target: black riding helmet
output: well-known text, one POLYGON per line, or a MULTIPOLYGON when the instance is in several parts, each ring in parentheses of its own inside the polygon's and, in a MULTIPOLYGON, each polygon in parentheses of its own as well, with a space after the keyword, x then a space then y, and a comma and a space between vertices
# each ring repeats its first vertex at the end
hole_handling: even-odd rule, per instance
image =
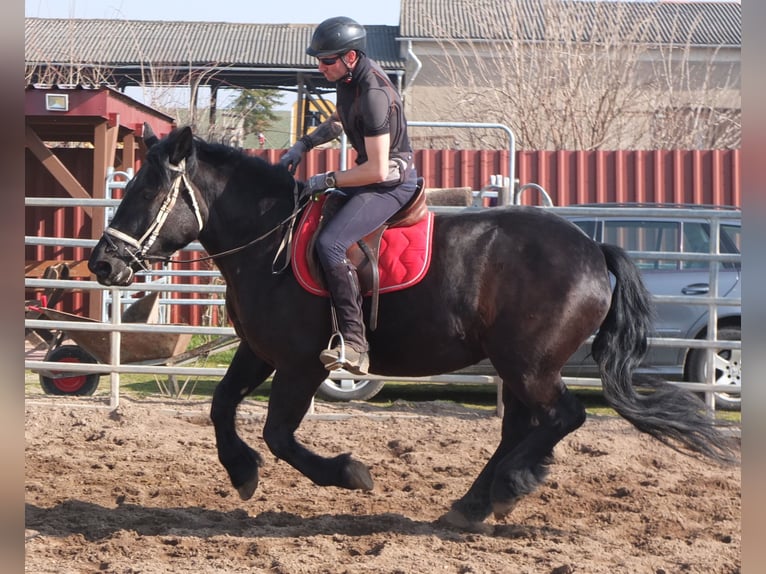
POLYGON ((366 50, 366 32, 364 27, 350 18, 341 16, 327 19, 318 25, 314 32, 309 46, 305 52, 310 56, 320 58, 338 54, 342 55, 351 50, 362 52, 366 50))

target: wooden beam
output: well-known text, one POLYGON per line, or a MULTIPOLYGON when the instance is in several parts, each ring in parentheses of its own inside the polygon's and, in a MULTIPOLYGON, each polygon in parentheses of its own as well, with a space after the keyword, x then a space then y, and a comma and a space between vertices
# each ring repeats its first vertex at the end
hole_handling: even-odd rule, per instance
POLYGON ((131 132, 124 136, 123 141, 123 148, 122 161, 119 167, 119 171, 126 171, 129 169, 133 169, 135 173, 136 142, 135 133, 131 132))
POLYGON ((80 279, 92 279, 92 275, 87 266, 88 260, 45 260, 41 261, 25 261, 25 277, 30 278, 43 278, 46 271, 49 267, 62 264, 66 264, 68 269, 68 277, 80 279))
MULTIPOLYGON (((56 180, 66 191, 72 198, 91 198, 91 196, 60 160, 53 153, 37 135, 33 129, 27 125, 26 130, 25 145, 37 158, 56 180)), ((83 205, 82 210, 92 219, 93 215, 92 208, 83 205)))
POLYGON ((108 167, 113 166, 115 162, 119 120, 119 116, 114 123, 113 121, 99 123, 94 130, 94 153, 93 176, 93 197, 100 199, 105 198, 105 185, 108 167))
POLYGON ((196 114, 198 99, 199 81, 199 77, 194 76, 190 80, 191 83, 190 88, 190 97, 191 125, 196 125, 196 121, 197 117, 196 114))
MULTIPOLYGON (((105 198, 105 186, 108 167, 115 165, 116 147, 118 137, 119 115, 115 115, 108 120, 97 125, 94 130, 93 194, 93 198, 105 198)), ((102 291, 90 291, 88 311, 90 317, 98 317, 101 313, 103 295, 102 291)), ((99 210, 100 217, 92 217, 92 235, 96 240, 102 236, 105 225, 103 214, 104 210, 99 210)))
POLYGON ((209 126, 215 127, 217 120, 217 97, 219 85, 220 84, 214 83, 210 87, 210 94, 209 117, 209 126))

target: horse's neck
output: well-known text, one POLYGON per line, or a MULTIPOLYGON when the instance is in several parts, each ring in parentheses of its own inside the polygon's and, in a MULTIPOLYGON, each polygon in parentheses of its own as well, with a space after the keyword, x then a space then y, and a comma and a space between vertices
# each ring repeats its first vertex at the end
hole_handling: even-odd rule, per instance
POLYGON ((215 259, 217 266, 225 273, 224 267, 228 268, 233 265, 246 264, 250 267, 262 266, 270 268, 283 237, 288 230, 288 226, 283 224, 289 221, 293 203, 292 192, 286 192, 284 196, 258 195, 256 182, 242 189, 237 189, 228 179, 218 178, 214 186, 208 186, 202 191, 208 203, 208 218, 198 240, 210 255, 233 252, 215 259), (240 258, 245 258, 243 264, 240 258))

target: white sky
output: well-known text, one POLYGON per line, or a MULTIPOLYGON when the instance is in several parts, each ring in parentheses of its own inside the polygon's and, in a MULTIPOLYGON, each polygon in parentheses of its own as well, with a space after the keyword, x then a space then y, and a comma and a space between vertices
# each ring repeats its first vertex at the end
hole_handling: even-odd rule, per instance
POLYGON ((364 25, 399 25, 400 0, 358 0, 354 2, 335 0, 113 0, 25 0, 25 17, 64 18, 92 18, 144 20, 195 21, 261 23, 305 23, 316 24, 327 18, 335 16, 349 16, 364 25))
MULTIPOLYGON (((399 25, 400 0, 194 0, 25 0, 25 17, 71 18, 92 18, 150 20, 232 22, 259 23, 318 23, 328 17, 344 15, 353 18, 364 25, 399 25)), ((714 0, 739 2, 741 0, 714 0)))

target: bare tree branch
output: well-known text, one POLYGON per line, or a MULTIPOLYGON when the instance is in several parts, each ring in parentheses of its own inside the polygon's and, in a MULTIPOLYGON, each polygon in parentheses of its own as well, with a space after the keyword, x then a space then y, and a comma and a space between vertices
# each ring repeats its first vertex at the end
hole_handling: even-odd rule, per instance
MULTIPOLYGON (((488 22, 483 37, 511 39, 483 40, 450 37, 446 30, 435 30, 437 47, 427 60, 430 70, 420 71, 418 89, 423 101, 413 102, 411 116, 421 120, 446 118, 455 121, 502 123, 512 128, 521 149, 546 149, 727 148, 740 146, 739 67, 719 63, 718 52, 692 47, 690 39, 683 45, 664 45, 659 31, 669 23, 659 21, 656 5, 646 7, 647 17, 638 25, 627 18, 627 4, 610 2, 563 2, 559 0, 540 0, 542 37, 536 37, 522 3, 508 3, 512 21, 488 22)), ((441 137, 441 130, 418 130, 415 140, 422 146, 431 137, 441 137)), ((502 147, 506 144, 501 135, 481 137, 483 146, 502 147)), ((454 138, 456 146, 471 147, 476 136, 459 134, 454 138)), ((480 2, 469 9, 483 9, 480 2)))

